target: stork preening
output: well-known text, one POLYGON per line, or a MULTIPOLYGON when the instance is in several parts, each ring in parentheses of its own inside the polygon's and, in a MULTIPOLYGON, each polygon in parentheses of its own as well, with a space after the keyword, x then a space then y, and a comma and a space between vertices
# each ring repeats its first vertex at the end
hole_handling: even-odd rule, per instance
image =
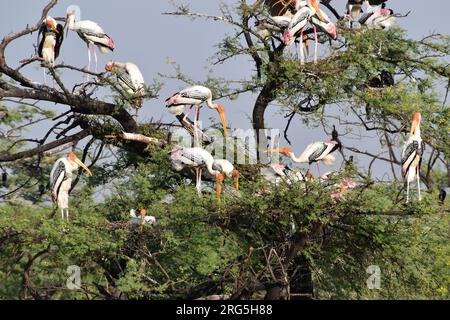
POLYGON ((196 186, 198 194, 201 195, 201 188, 202 170, 205 168, 216 180, 216 193, 218 200, 220 200, 221 190, 221 186, 224 179, 224 175, 219 171, 213 168, 214 160, 213 156, 209 152, 204 149, 198 147, 192 148, 183 148, 177 147, 172 150, 170 158, 172 162, 173 167, 176 171, 180 171, 186 167, 193 167, 196 172, 196 186))
MULTIPOLYGON (((43 59, 44 63, 53 68, 55 61, 59 55, 61 46, 63 42, 64 38, 64 29, 62 25, 56 22, 54 18, 47 16, 43 21, 39 29, 38 34, 38 46, 37 44, 39 58, 43 59)), ((44 82, 46 85, 46 71, 44 68, 44 82)))
MULTIPOLYGON (((213 165, 213 169, 218 171, 222 173, 223 177, 231 178, 235 179, 234 180, 235 191, 239 191, 239 176, 240 174, 238 170, 234 168, 234 165, 229 161, 225 159, 214 159, 213 165)), ((220 183, 219 191, 219 195, 221 194, 222 190, 222 181, 218 180, 219 185, 220 183)))
POLYGON ((47 16, 43 21, 39 29, 38 34, 38 56, 44 60, 44 62, 51 66, 54 66, 55 60, 59 55, 61 46, 64 39, 64 29, 62 25, 56 22, 54 18, 47 16))
POLYGON ((420 178, 420 168, 425 145, 421 137, 420 122, 421 124, 421 114, 418 112, 414 112, 412 123, 408 140, 406 142, 403 150, 401 163, 402 165, 402 176, 406 179, 407 187, 406 203, 410 202, 409 201, 409 193, 410 189, 409 187, 410 183, 416 180, 417 184, 418 200, 421 201, 420 178))
POLYGON ((134 64, 130 62, 125 63, 114 61, 109 61, 105 67, 105 70, 114 74, 115 74, 120 85, 127 93, 131 95, 134 102, 134 106, 136 109, 136 115, 138 111, 143 105, 145 93, 145 83, 144 78, 141 72, 138 67, 134 64))
POLYGON ((91 177, 92 173, 86 165, 77 157, 75 153, 71 152, 65 157, 61 158, 56 161, 54 165, 50 174, 50 184, 52 201, 57 204, 57 206, 61 211, 62 220, 66 216, 67 221, 69 221, 69 193, 71 189, 72 179, 73 175, 73 171, 77 170, 80 167, 84 169, 91 177))
POLYGON ((115 50, 115 45, 113 39, 107 35, 101 27, 95 22, 87 20, 79 21, 75 21, 75 16, 73 12, 67 12, 67 21, 65 27, 68 33, 69 29, 77 33, 82 40, 87 44, 88 50, 88 71, 90 71, 91 63, 91 54, 93 54, 96 68, 95 71, 98 72, 98 60, 96 51, 96 47, 102 53, 106 54, 111 52, 115 50))
POLYGON ((174 94, 166 100, 166 106, 172 114, 177 114, 184 113, 184 107, 188 105, 191 107, 183 120, 184 122, 195 105, 194 130, 194 140, 198 141, 198 133, 197 135, 198 128, 197 123, 199 118, 199 114, 201 106, 205 102, 208 108, 216 110, 219 114, 220 120, 222 124, 225 137, 227 136, 227 128, 225 110, 224 106, 222 104, 214 103, 212 93, 210 89, 206 87, 197 85, 182 90, 174 94))

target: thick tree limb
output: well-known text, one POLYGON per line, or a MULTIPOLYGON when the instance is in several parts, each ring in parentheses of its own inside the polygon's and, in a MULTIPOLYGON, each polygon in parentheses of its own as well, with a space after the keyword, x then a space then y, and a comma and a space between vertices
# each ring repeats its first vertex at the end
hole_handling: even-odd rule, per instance
POLYGON ((25 151, 14 154, 0 154, 0 162, 10 162, 26 158, 32 157, 36 155, 58 147, 65 144, 70 142, 79 141, 90 135, 89 130, 84 130, 76 134, 63 138, 41 146, 25 151))
POLYGON ((107 115, 112 117, 120 123, 125 130, 133 132, 137 131, 138 127, 136 122, 130 114, 123 108, 118 109, 116 105, 98 100, 88 99, 81 96, 66 92, 65 94, 53 89, 44 90, 30 89, 24 89, 8 84, 5 82, 0 82, 0 99, 8 97, 46 101, 53 102, 59 104, 71 106, 73 112, 89 115, 107 115))

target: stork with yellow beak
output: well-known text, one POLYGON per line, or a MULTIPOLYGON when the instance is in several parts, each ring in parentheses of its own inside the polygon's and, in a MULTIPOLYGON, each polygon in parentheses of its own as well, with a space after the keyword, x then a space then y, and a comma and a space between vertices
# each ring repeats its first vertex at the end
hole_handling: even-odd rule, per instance
POLYGON ((95 22, 88 20, 79 21, 75 21, 75 16, 74 12, 68 12, 66 24, 64 28, 68 31, 69 30, 76 32, 81 39, 85 42, 88 48, 88 71, 90 71, 91 63, 91 53, 93 54, 95 62, 95 71, 98 72, 98 60, 96 50, 96 48, 102 53, 104 54, 112 52, 115 48, 115 44, 112 38, 106 34, 102 28, 95 22))
POLYGON ((421 124, 421 114, 418 112, 414 112, 413 117, 412 124, 409 137, 405 144, 402 155, 402 159, 401 163, 402 167, 402 176, 406 179, 407 185, 407 194, 406 203, 410 202, 409 201, 409 184, 416 178, 417 182, 418 200, 421 201, 420 178, 420 168, 425 145, 421 137, 420 122, 421 124))
POLYGON ((206 150, 199 147, 189 148, 175 147, 171 152, 170 158, 172 163, 172 167, 177 171, 181 171, 186 167, 191 167, 195 169, 196 175, 196 188, 199 195, 201 196, 202 192, 201 182, 203 169, 205 168, 211 176, 215 177, 216 181, 216 195, 218 200, 220 201, 222 184, 224 179, 224 175, 218 170, 213 168, 214 160, 212 155, 206 150))
MULTIPOLYGON (((167 107, 171 113, 178 114, 183 111, 186 105, 190 105, 189 112, 185 116, 185 121, 194 105, 195 107, 194 130, 198 129, 197 124, 201 106, 204 102, 211 109, 216 110, 218 113, 222 124, 225 138, 227 135, 227 126, 226 121, 225 108, 222 104, 214 103, 212 92, 209 88, 203 86, 197 85, 182 90, 174 94, 165 101, 167 107)), ((196 131, 194 133, 194 139, 198 142, 198 136, 196 131)))
POLYGON ((124 63, 115 61, 109 61, 105 67, 106 71, 116 75, 118 82, 123 89, 129 94, 133 100, 136 111, 136 118, 138 110, 142 107, 144 103, 145 91, 145 81, 143 76, 138 66, 133 63, 129 62, 124 63))
POLYGON ((339 141, 331 140, 332 141, 310 143, 299 157, 296 157, 291 148, 287 148, 272 150, 267 150, 268 152, 273 153, 279 153, 289 157, 293 162, 298 163, 308 163, 310 166, 313 162, 317 164, 318 172, 320 177, 320 170, 318 162, 321 161, 329 166, 333 165, 336 159, 333 153, 341 148, 341 144, 339 141))
POLYGON ((61 211, 62 220, 66 216, 67 221, 69 221, 69 194, 71 190, 71 187, 73 175, 73 171, 77 170, 80 167, 84 169, 91 177, 92 173, 86 165, 77 157, 75 153, 71 152, 65 157, 61 158, 56 161, 51 172, 50 177, 50 184, 52 201, 57 204, 57 206, 61 211))

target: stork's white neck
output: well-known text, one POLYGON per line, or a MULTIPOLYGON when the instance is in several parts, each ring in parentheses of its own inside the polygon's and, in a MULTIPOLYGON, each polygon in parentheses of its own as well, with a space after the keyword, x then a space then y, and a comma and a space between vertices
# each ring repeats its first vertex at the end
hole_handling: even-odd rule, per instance
POLYGON ((307 161, 309 160, 304 157, 296 157, 294 153, 292 151, 289 155, 292 161, 298 163, 304 163, 309 162, 307 161))
POLYGON ((208 161, 207 163, 206 161, 206 167, 208 171, 211 175, 215 176, 221 172, 218 171, 213 169, 213 162, 208 161))
POLYGON ((421 136, 420 121, 417 125, 417 126, 413 135, 414 138, 419 138, 420 140, 421 136))
POLYGON ((213 102, 211 97, 207 99, 206 102, 207 106, 211 109, 216 109, 216 104, 213 102))
POLYGON ((75 26, 75 17, 76 16, 72 15, 67 18, 67 26, 70 30, 74 30, 75 26))

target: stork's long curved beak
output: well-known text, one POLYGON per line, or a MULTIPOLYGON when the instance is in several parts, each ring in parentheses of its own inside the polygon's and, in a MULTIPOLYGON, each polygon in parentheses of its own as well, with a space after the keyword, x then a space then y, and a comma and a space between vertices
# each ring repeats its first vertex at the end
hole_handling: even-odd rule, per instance
POLYGON ((223 127, 224 135, 226 138, 227 136, 227 124, 226 119, 225 108, 222 106, 217 109, 217 110, 219 114, 220 120, 223 127))
POLYGON ((238 170, 235 170, 233 174, 235 182, 235 190, 238 191, 239 191, 239 176, 240 174, 238 170))
POLYGON ((285 153, 285 150, 281 149, 268 149, 264 151, 267 151, 265 152, 272 153, 285 153))
POLYGON ((418 125, 418 123, 415 119, 412 123, 412 125, 410 131, 410 135, 413 135, 415 132, 418 125))
POLYGON ((224 175, 220 173, 218 173, 216 177, 217 182, 216 187, 216 192, 217 200, 220 201, 221 199, 222 188, 222 184, 224 179, 224 175))
POLYGON ((325 22, 325 19, 321 12, 320 8, 319 7, 316 0, 310 0, 311 4, 315 10, 320 19, 320 20, 325 22))
POLYGON ((77 158, 74 161, 81 167, 91 176, 93 176, 92 172, 90 170, 82 161, 77 158))
POLYGON ((280 149, 270 149, 266 150, 266 152, 271 153, 278 153, 288 156, 292 153, 292 150, 289 148, 284 148, 280 149))

